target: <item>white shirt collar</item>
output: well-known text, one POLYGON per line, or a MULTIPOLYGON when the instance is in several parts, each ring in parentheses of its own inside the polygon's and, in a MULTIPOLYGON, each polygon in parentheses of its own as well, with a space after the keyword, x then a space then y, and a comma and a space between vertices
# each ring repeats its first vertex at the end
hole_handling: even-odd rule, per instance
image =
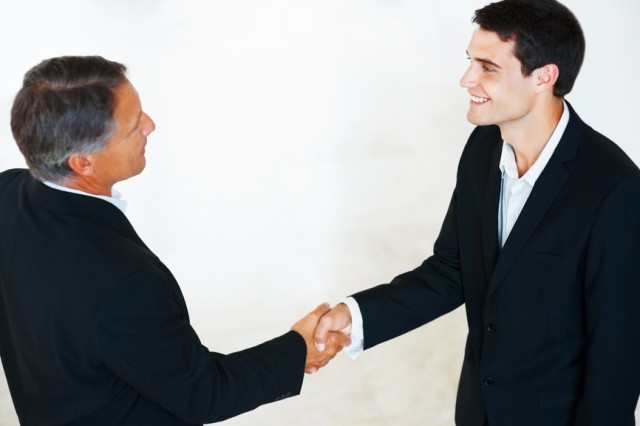
MULTIPOLYGON (((533 186, 544 169, 556 148, 567 126, 569 119, 569 108, 563 99, 563 113, 555 129, 546 145, 536 161, 522 177, 526 182, 533 186)), ((518 179, 518 173, 515 154, 512 146, 503 140, 502 152, 499 165, 500 170, 508 175, 511 179, 518 179)))
POLYGON ((82 191, 66 187, 52 182, 46 181, 41 181, 46 185, 54 189, 66 192, 88 196, 101 199, 106 201, 112 204, 124 213, 126 212, 127 202, 121 198, 121 194, 116 190, 112 188, 112 197, 92 194, 82 191))

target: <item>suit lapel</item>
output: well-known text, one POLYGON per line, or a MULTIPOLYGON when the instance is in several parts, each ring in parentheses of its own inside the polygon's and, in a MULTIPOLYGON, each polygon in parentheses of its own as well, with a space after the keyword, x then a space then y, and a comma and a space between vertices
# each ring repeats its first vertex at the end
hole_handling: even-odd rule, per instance
POLYGON ((501 173, 499 169, 499 163, 502 147, 502 143, 497 143, 492 158, 485 190, 485 195, 482 210, 482 229, 483 251, 484 256, 486 280, 489 282, 494 270, 499 251, 498 246, 498 211, 501 182, 501 173))
POLYGON ((517 258, 528 240, 550 207, 569 176, 569 174, 560 162, 555 162, 548 164, 536 183, 501 252, 496 264, 494 272, 490 280, 487 298, 497 288, 513 263, 517 258))
MULTIPOLYGON (((585 125, 575 112, 571 106, 567 103, 570 113, 569 123, 555 151, 537 181, 531 193, 506 242, 499 255, 489 282, 487 298, 496 290, 545 215, 551 207, 570 175, 564 164, 575 157, 577 150, 585 125)), ((497 196, 492 207, 496 217, 495 226, 497 230, 497 208, 500 204, 497 196)), ((483 236, 489 229, 485 226, 488 230, 483 230, 483 236)), ((490 257, 485 253, 485 259, 490 257)), ((489 213, 485 207, 485 214, 489 213)), ((484 249, 487 250, 487 242, 484 249)))

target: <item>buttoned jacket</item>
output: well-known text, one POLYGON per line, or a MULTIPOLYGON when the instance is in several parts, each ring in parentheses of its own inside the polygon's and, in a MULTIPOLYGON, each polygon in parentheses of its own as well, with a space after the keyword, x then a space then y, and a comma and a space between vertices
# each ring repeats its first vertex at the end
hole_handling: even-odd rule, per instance
POLYGON ((570 119, 558 145, 536 183, 503 248, 499 247, 497 233, 501 174, 498 166, 503 142, 497 126, 477 127, 472 133, 460 158, 455 189, 433 253, 415 270, 402 274, 389 283, 353 295, 362 311, 365 350, 422 325, 458 307, 465 305, 469 330, 459 384, 456 408, 456 423, 461 426, 482 426, 487 418, 491 426, 633 425, 640 387, 640 171, 619 147, 584 123, 569 104, 570 119))

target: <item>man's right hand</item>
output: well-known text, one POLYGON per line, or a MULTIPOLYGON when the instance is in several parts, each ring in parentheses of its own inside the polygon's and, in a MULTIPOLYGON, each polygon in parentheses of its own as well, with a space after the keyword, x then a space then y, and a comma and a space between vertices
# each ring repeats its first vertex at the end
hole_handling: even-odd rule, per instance
POLYGON ((314 338, 318 323, 322 316, 330 311, 328 304, 322 304, 292 326, 292 330, 298 332, 304 339, 307 346, 307 355, 305 363, 305 373, 311 374, 316 372, 327 364, 344 346, 348 346, 351 342, 349 336, 339 332, 328 332, 325 334, 326 352, 317 350, 314 338))
POLYGON ((350 336, 352 322, 350 310, 346 304, 340 303, 324 314, 318 323, 314 333, 314 338, 316 347, 319 352, 323 352, 326 346, 328 337, 331 331, 332 332, 338 331, 350 336))

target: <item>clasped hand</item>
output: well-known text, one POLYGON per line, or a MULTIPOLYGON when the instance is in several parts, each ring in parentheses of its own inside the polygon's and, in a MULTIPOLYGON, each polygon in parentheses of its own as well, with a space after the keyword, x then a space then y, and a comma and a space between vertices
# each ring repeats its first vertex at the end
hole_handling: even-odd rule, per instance
POLYGON ((306 316, 293 325, 291 329, 297 332, 304 338, 307 348, 307 355, 305 365, 305 373, 310 374, 314 373, 329 363, 342 348, 349 345, 351 341, 348 335, 348 330, 336 329, 331 329, 330 324, 327 324, 320 329, 319 322, 324 318, 325 323, 328 319, 323 316, 332 311, 329 307, 329 305, 325 303, 320 305, 306 316), (322 333, 320 342, 318 339, 318 330, 322 333))

